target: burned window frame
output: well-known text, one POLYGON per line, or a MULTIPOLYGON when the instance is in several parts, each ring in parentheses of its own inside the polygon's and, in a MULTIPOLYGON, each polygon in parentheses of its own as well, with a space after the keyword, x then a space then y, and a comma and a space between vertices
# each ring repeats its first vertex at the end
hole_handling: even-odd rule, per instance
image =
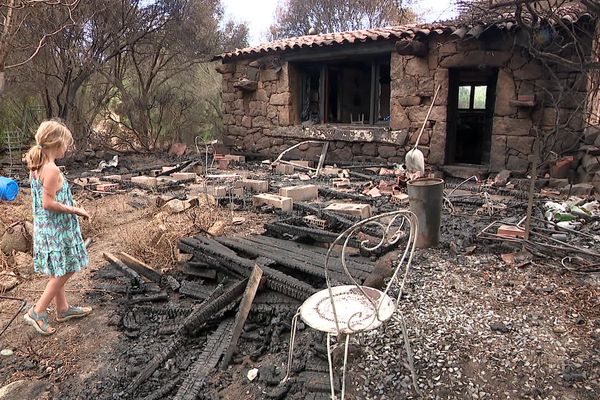
POLYGON ((295 86, 301 91, 296 95, 299 102, 297 119, 299 123, 311 122, 317 124, 358 125, 363 126, 389 126, 391 111, 391 53, 370 57, 349 57, 342 59, 315 61, 306 61, 294 62, 293 66, 297 73, 298 84, 295 86), (344 65, 359 65, 364 64, 369 70, 368 74, 369 84, 369 101, 365 111, 365 119, 361 118, 359 112, 355 122, 353 116, 350 121, 342 115, 344 96, 332 96, 330 92, 331 82, 330 73, 336 69, 344 68, 344 65), (337 120, 330 120, 331 103, 328 101, 332 97, 337 97, 337 120), (387 111, 387 116, 380 115, 382 109, 387 111), (314 97, 316 93, 319 100, 315 101, 314 97), (387 83, 387 94, 384 87, 387 83), (318 84, 318 92, 314 91, 318 84))

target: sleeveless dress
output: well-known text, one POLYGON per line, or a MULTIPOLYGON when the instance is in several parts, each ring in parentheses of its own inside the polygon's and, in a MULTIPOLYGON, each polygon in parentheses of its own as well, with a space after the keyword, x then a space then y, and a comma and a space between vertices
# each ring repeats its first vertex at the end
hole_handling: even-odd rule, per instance
MULTIPOLYGON (((33 210, 33 256, 35 272, 57 277, 73 272, 79 271, 88 264, 88 255, 82 237, 78 220, 76 215, 61 213, 45 210, 42 205, 42 196, 43 188, 40 179, 31 177, 31 187, 33 210)), ((70 206, 74 205, 72 194, 67 181, 63 178, 63 186, 56 192, 55 201, 70 206)))

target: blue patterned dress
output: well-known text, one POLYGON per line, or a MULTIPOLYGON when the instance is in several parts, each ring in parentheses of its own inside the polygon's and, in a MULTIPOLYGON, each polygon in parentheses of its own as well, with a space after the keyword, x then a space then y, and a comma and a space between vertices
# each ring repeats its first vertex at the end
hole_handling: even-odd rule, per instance
MULTIPOLYGON (((32 195, 34 231, 33 238, 33 256, 35 272, 57 277, 73 272, 79 271, 88 264, 88 255, 82 237, 78 220, 76 215, 56 212, 45 210, 42 205, 43 186, 39 179, 31 178, 31 191, 32 195)), ((74 205, 72 194, 67 181, 63 177, 64 185, 56 192, 55 201, 70 206, 74 205)))

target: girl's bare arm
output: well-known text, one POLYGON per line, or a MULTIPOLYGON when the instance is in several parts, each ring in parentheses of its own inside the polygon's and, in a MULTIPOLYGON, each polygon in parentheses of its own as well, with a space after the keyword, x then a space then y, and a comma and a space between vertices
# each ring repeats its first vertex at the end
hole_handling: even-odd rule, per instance
POLYGON ((42 205, 45 210, 51 211, 59 213, 74 214, 84 216, 88 214, 82 208, 69 206, 56 201, 55 198, 58 191, 62 186, 61 181, 60 170, 55 165, 47 165, 44 171, 44 174, 42 182, 43 188, 42 201, 42 205))

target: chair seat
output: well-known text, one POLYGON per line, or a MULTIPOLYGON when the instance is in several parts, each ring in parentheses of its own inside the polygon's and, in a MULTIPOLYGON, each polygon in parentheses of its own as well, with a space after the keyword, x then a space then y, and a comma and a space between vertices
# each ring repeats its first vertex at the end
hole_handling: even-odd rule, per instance
POLYGON ((331 287, 339 326, 339 332, 336 325, 329 289, 325 289, 314 294, 305 301, 300 308, 300 318, 308 325, 314 329, 323 332, 336 334, 343 333, 351 334, 356 332, 373 330, 381 326, 383 322, 389 319, 395 310, 395 304, 391 297, 377 289, 360 286, 374 304, 379 307, 377 316, 377 310, 358 287, 353 285, 331 287))

